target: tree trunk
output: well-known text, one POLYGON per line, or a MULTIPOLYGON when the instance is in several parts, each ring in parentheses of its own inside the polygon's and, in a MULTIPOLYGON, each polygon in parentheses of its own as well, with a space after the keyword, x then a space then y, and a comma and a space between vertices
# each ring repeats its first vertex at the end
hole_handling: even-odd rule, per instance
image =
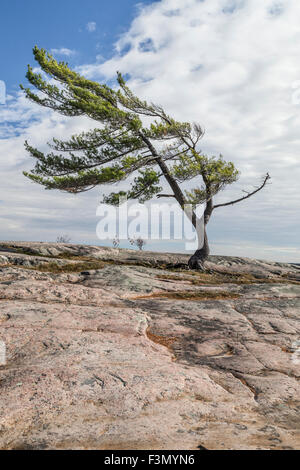
POLYGON ((205 226, 204 231, 204 242, 203 246, 194 253, 191 257, 188 262, 188 265, 190 269, 201 270, 201 271, 205 270, 204 264, 210 253, 206 228, 205 226))
MULTIPOLYGON (((212 212, 214 208, 213 204, 212 197, 206 202, 206 208, 204 212, 204 227, 201 229, 204 230, 204 239, 202 242, 202 237, 203 233, 198 236, 199 242, 201 243, 201 247, 193 254, 189 260, 188 265, 190 269, 205 271, 205 262, 208 257, 210 252, 207 234, 206 227, 210 219, 212 212)), ((194 216, 192 222, 196 230, 198 225, 197 218, 198 217, 194 216)), ((210 195, 209 189, 208 194, 210 195)))

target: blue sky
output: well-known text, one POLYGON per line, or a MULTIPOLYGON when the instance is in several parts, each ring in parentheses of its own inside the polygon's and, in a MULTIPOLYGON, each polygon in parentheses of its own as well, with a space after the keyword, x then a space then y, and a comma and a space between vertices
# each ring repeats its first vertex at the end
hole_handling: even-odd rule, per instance
POLYGON ((1 65, 1 79, 5 81, 9 92, 15 91, 24 78, 26 64, 32 63, 32 49, 35 44, 48 50, 65 48, 77 53, 68 57, 68 62, 73 65, 95 61, 97 56, 109 57, 112 53, 113 45, 120 35, 126 31, 141 5, 153 4, 153 0, 142 0, 138 2, 134 0, 103 1, 99 0, 54 0, 49 1, 31 0, 10 0, 1 3, 0 12, 0 38, 1 50, 0 55, 1 65))
MULTIPOLYGON (((178 120, 200 122, 206 132, 201 144, 201 150, 210 155, 223 154, 225 159, 233 161, 241 173, 239 181, 216 196, 216 203, 232 200, 253 189, 268 170, 273 183, 257 195, 240 204, 216 210, 207 229, 213 254, 245 256, 282 261, 300 262, 299 240, 300 236, 299 154, 300 138, 300 73, 299 60, 300 38, 300 0, 170 0, 146 1, 116 0, 107 1, 85 0, 65 0, 48 2, 37 0, 11 0, 1 3, 0 30, 1 41, 0 56, 1 63, 0 78, 7 85, 7 102, 0 107, 0 239, 53 241, 61 234, 68 233, 73 242, 100 244, 96 236, 97 217, 96 208, 102 197, 110 188, 98 188, 77 196, 47 190, 27 180, 21 172, 31 170, 33 163, 24 150, 24 140, 44 151, 52 137, 65 138, 95 126, 88 120, 65 118, 26 101, 19 89, 19 83, 26 84, 25 74, 27 63, 34 65, 32 49, 35 44, 52 52, 57 59, 66 61, 87 77, 111 83, 118 70, 130 77, 129 86, 141 97, 160 104, 178 120)), ((147 249, 184 252, 184 242, 149 241, 147 249)))

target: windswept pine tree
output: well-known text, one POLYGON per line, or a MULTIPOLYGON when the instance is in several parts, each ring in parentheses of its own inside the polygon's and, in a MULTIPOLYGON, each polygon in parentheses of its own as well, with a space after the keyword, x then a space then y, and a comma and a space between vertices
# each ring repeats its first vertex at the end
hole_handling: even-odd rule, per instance
MULTIPOLYGON (((213 205, 213 197, 228 185, 236 181, 239 174, 233 163, 224 161, 222 157, 210 157, 202 154, 198 147, 204 131, 197 123, 179 122, 167 114, 161 106, 141 100, 129 89, 120 73, 117 73, 118 89, 89 80, 69 68, 67 63, 56 61, 46 50, 35 47, 33 51, 35 59, 43 71, 51 78, 51 83, 29 66, 26 76, 31 85, 37 89, 38 93, 22 86, 27 98, 40 105, 56 111, 65 116, 87 116, 95 121, 95 130, 72 136, 69 140, 63 141, 54 138, 50 146, 53 150, 47 155, 25 142, 26 149, 37 162, 31 173, 23 173, 31 180, 42 185, 47 189, 54 189, 72 193, 87 191, 101 184, 118 183, 120 188, 127 177, 134 175, 132 185, 128 191, 121 190, 104 197, 102 202, 117 205, 121 196, 138 200, 142 203, 154 197, 174 197, 182 209, 189 203, 193 209, 190 218, 193 225, 198 230, 202 226, 195 212, 197 205, 205 203, 204 222, 206 226, 214 209, 234 204, 250 197, 262 189, 270 178, 267 173, 258 188, 235 200, 222 204, 213 205), (182 190, 182 182, 195 181, 195 186, 188 190, 182 190), (169 184, 170 192, 166 194, 162 193, 162 179, 169 184), (150 117, 152 121, 150 125, 145 125, 150 117)), ((203 269, 204 263, 209 254, 209 247, 205 228, 204 236, 199 236, 200 243, 199 248, 189 260, 189 267, 193 269, 203 269)))

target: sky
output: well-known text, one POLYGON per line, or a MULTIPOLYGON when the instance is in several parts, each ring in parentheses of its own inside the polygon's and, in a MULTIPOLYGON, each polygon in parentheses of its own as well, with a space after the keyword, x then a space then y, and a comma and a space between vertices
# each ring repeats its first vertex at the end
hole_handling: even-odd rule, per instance
MULTIPOLYGON (((209 155, 221 155, 234 163, 241 173, 239 181, 226 189, 216 197, 216 203, 226 202, 241 196, 259 184, 263 175, 269 172, 272 178, 270 185, 256 195, 239 204, 214 210, 208 229, 212 254, 241 256, 287 262, 300 262, 299 236, 300 232, 299 164, 300 126, 300 70, 299 61, 300 39, 300 5, 298 0, 175 0, 147 1, 113 0, 109 2, 96 0, 69 0, 46 2, 35 0, 12 0, 1 3, 0 32, 1 41, 0 56, 1 61, 0 82, 6 84, 6 100, 0 107, 0 240, 15 240, 55 241, 58 235, 68 234, 73 243, 105 244, 111 246, 111 241, 101 242, 95 233, 99 218, 96 212, 103 193, 110 188, 99 187, 89 192, 74 196, 56 191, 48 191, 26 179, 22 173, 33 167, 33 162, 23 149, 25 140, 45 152, 52 137, 63 138, 94 127, 90 120, 83 118, 66 118, 26 101, 18 85, 26 82, 25 76, 27 63, 35 66, 31 51, 35 44, 48 50, 59 60, 64 60, 83 75, 102 83, 112 84, 118 69, 129 78, 128 85, 142 98, 163 105, 167 112, 182 121, 199 122, 205 129, 205 135, 201 142, 201 150, 209 155)), ((185 252, 186 246, 182 240, 148 240, 146 248, 159 251, 185 252)))

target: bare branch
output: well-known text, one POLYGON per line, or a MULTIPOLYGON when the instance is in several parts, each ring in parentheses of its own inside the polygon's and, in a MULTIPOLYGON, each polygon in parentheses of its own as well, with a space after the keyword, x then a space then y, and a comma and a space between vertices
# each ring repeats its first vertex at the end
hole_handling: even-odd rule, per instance
POLYGON ((178 152, 179 153, 173 154, 167 149, 161 156, 162 157, 164 161, 169 160, 170 160, 174 159, 180 155, 186 154, 189 150, 189 148, 185 149, 178 152))
POLYGON ((263 189, 267 182, 267 181, 271 179, 272 178, 268 175, 270 174, 268 172, 264 178, 263 183, 256 189, 252 192, 249 193, 245 196, 236 200, 231 201, 227 203, 219 204, 214 206, 214 209, 220 207, 222 207, 235 204, 248 198, 260 191, 262 189, 263 189))
POLYGON ((158 193, 157 198, 164 198, 162 197, 171 198, 171 197, 175 198, 175 195, 173 194, 159 194, 158 193))

